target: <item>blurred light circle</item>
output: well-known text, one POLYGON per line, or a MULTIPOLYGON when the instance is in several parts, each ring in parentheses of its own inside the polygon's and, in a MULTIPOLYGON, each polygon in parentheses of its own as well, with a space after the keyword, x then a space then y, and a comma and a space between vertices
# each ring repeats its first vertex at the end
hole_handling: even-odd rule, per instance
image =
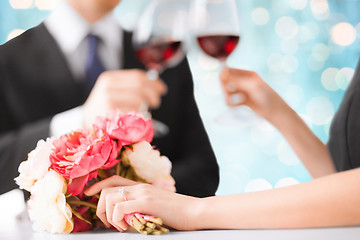
POLYGON ((286 90, 284 96, 284 100, 294 109, 300 106, 301 103, 304 96, 304 92, 303 88, 297 85, 290 85, 286 90))
POLYGON ((321 78, 321 82, 325 89, 326 89, 330 91, 336 91, 340 88, 339 87, 336 81, 336 76, 339 71, 339 69, 335 68, 329 68, 324 71, 323 72, 321 78))
POLYGON ((296 10, 302 10, 306 8, 308 1, 309 0, 290 0, 289 3, 291 8, 295 9, 296 10))
POLYGON ((259 179, 254 179, 248 182, 245 188, 245 192, 255 192, 259 191, 268 190, 272 189, 272 185, 266 180, 262 178, 257 178, 259 179))
POLYGON ((334 114, 334 107, 331 101, 327 98, 323 96, 319 96, 321 97, 315 97, 313 98, 307 103, 306 108, 306 114, 310 117, 312 124, 319 125, 323 125, 329 122, 332 118, 334 114))
POLYGON ((290 166, 298 165, 300 162, 298 158, 286 140, 282 139, 278 144, 276 149, 278 158, 283 164, 290 166))
POLYGON ((253 20, 255 24, 260 25, 264 25, 268 23, 270 16, 269 18, 269 14, 267 10, 263 8, 257 8, 253 10, 251 15, 253 20))
POLYGON ((319 27, 317 23, 315 22, 307 22, 299 27, 299 32, 296 38, 297 38, 300 43, 304 43, 310 40, 315 39, 318 37, 319 33, 319 27))
POLYGON ((291 186, 294 185, 299 184, 299 181, 291 177, 286 177, 288 178, 283 178, 277 181, 277 182, 274 187, 274 188, 278 188, 291 186))
POLYGON ((358 23, 356 27, 357 34, 360 39, 360 23, 358 23))
POLYGON ((288 16, 284 16, 277 20, 275 27, 275 30, 278 36, 284 39, 290 39, 294 37, 298 34, 298 23, 293 18, 288 16))
POLYGON ((281 42, 281 48, 284 53, 289 54, 295 54, 297 52, 298 48, 298 40, 294 38, 290 39, 283 39, 281 42))
POLYGON ((309 116, 308 115, 300 114, 299 115, 301 118, 310 129, 312 129, 313 125, 311 120, 309 116))
POLYGON ((314 59, 320 62, 325 61, 329 58, 330 54, 329 47, 326 45, 322 43, 319 43, 314 46, 312 50, 312 55, 314 59))
POLYGON ((329 6, 327 0, 311 0, 310 5, 312 11, 314 15, 321 15, 326 14, 329 10, 329 6))
POLYGON ((287 55, 283 57, 282 62, 282 67, 284 71, 288 73, 292 73, 296 71, 298 67, 298 62, 297 58, 293 55, 287 55))
POLYGON ((18 36, 24 32, 26 30, 20 29, 15 29, 13 30, 9 33, 7 37, 7 41, 8 41, 18 36))
POLYGON ((311 55, 308 59, 308 65, 309 69, 311 69, 313 71, 320 71, 324 66, 324 62, 322 61, 318 61, 311 55))
POLYGON ((274 72, 278 72, 282 70, 282 62, 283 56, 280 54, 271 54, 269 57, 267 62, 268 64, 269 69, 274 72))
POLYGON ((343 68, 339 70, 336 75, 335 78, 336 83, 340 89, 345 90, 346 90, 350 83, 355 73, 355 70, 351 68, 343 68))
POLYGON ((339 45, 343 46, 347 46, 351 44, 355 41, 356 37, 356 31, 354 27, 350 24, 346 22, 342 22, 337 24, 331 29, 331 37, 332 41, 339 45))
POLYGON ((250 136, 252 141, 256 144, 260 146, 265 146, 272 142, 275 137, 275 132, 276 132, 274 127, 266 121, 263 121, 251 128, 250 136))
POLYGON ((15 9, 26 9, 32 7, 33 3, 33 0, 9 0, 11 7, 15 9))
POLYGON ((35 4, 38 9, 41 10, 50 10, 54 9, 59 1, 60 0, 35 0, 35 4))
POLYGON ((205 70, 209 71, 217 69, 220 65, 219 61, 215 59, 208 56, 202 52, 199 53, 198 62, 201 68, 203 68, 205 70))
POLYGON ((220 95, 222 92, 221 83, 219 79, 219 75, 217 73, 211 72, 204 75, 202 79, 202 83, 201 86, 205 92, 209 95, 214 96, 220 95))

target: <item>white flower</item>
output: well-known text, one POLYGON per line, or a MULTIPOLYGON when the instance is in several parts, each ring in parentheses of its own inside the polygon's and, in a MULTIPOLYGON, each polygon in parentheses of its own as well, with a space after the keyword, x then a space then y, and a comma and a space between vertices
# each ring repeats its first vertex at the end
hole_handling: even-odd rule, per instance
POLYGON ((167 190, 171 192, 176 192, 175 184, 175 180, 173 178, 170 174, 161 174, 163 175, 159 175, 152 183, 152 185, 153 185, 160 188, 167 190))
POLYGON ((167 183, 166 184, 167 188, 172 188, 167 185, 169 184, 173 186, 175 182, 170 174, 172 165, 168 158, 165 156, 160 156, 160 152, 153 149, 151 145, 147 141, 143 141, 133 145, 133 149, 126 149, 123 153, 122 157, 129 158, 130 164, 134 169, 137 175, 144 179, 148 182, 158 186, 165 186, 163 183, 167 183))
POLYGON ((19 187, 28 191, 31 191, 32 187, 34 186, 35 182, 43 178, 48 171, 51 164, 49 157, 52 151, 54 138, 48 138, 46 141, 42 140, 38 141, 36 148, 28 154, 28 159, 20 164, 18 170, 20 174, 15 180, 19 187))
POLYGON ((47 231, 53 233, 70 233, 73 229, 74 225, 72 217, 71 207, 66 202, 65 194, 67 190, 67 184, 65 180, 61 175, 51 169, 44 177, 43 179, 37 181, 33 187, 31 197, 28 203, 28 209, 30 218, 32 221, 34 230, 39 231, 47 231))

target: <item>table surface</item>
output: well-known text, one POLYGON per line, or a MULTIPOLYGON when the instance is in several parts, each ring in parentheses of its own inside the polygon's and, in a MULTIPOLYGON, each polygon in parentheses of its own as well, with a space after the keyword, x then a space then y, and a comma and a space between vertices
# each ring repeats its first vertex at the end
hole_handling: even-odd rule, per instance
POLYGON ((360 239, 360 227, 334 228, 304 229, 272 230, 213 230, 191 231, 171 231, 168 235, 154 236, 148 236, 140 234, 136 232, 128 233, 123 233, 107 230, 68 234, 52 234, 45 232, 36 232, 32 229, 32 225, 24 211, 24 206, 20 207, 23 200, 21 192, 15 191, 0 197, 0 240, 78 240, 128 240, 148 239, 152 240, 156 239, 167 240, 185 239, 207 240, 218 239, 225 240, 229 239, 258 240, 266 239, 267 240, 310 240, 314 239, 318 240, 323 239, 330 240, 347 239, 345 240, 360 239))
POLYGON ((0 230, 0 239, 9 240, 39 240, 107 240, 119 240, 123 239, 130 240, 148 239, 152 240, 157 239, 165 240, 188 239, 205 240, 220 239, 224 240, 229 239, 260 240, 264 239, 269 240, 303 240, 320 239, 333 240, 344 239, 349 240, 356 239, 360 239, 360 227, 342 228, 305 229, 277 230, 213 230, 191 231, 171 231, 169 234, 157 236, 153 235, 146 236, 135 232, 129 233, 122 233, 108 230, 88 232, 68 234, 53 234, 45 232, 36 232, 32 230, 30 222, 26 222, 18 222, 10 228, 0 230))

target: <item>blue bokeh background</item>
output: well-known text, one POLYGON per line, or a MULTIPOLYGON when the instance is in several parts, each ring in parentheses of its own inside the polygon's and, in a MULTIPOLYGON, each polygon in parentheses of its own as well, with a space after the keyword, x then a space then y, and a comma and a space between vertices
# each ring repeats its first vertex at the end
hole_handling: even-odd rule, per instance
MULTIPOLYGON (((228 61, 228 66, 254 70, 288 102, 323 142, 327 142, 331 120, 339 105, 353 73, 360 55, 360 0, 247 0, 237 0, 242 35, 240 44, 228 61)), ((195 44, 191 44, 188 55, 194 77, 196 99, 207 130, 219 162, 221 174, 220 186, 218 191, 219 195, 274 188, 309 181, 311 177, 278 131, 264 121, 258 120, 250 124, 239 124, 229 120, 226 116, 221 119, 230 126, 225 126, 214 120, 220 113, 226 112, 227 108, 224 102, 217 75, 222 68, 218 62, 204 55, 195 44)), ((40 23, 50 12, 56 1, 52 0, 5 0, 0 2, 0 45, 19 33, 40 23)), ((132 29, 148 0, 123 0, 115 13, 125 29, 132 29)))

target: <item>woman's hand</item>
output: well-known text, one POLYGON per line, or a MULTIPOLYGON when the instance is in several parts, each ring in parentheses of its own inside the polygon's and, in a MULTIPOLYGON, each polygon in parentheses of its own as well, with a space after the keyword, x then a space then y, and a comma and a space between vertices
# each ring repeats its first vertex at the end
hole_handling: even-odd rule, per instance
POLYGON ((201 199, 174 193, 155 187, 149 184, 137 184, 137 183, 118 176, 115 176, 95 184, 85 191, 85 195, 93 195, 101 191, 97 209, 97 215, 107 228, 112 226, 121 231, 127 230, 128 226, 124 220, 124 215, 135 212, 139 212, 143 214, 153 215, 162 219, 165 225, 181 230, 195 230, 198 219, 198 212, 201 199), (124 196, 119 190, 124 186, 124 196))
POLYGON ((274 90, 262 80, 260 76, 255 72, 238 69, 230 68, 225 67, 222 72, 220 76, 223 88, 225 92, 226 101, 229 106, 246 105, 248 106, 259 115, 272 122, 274 117, 276 113, 284 109, 289 108, 288 106, 274 90))

